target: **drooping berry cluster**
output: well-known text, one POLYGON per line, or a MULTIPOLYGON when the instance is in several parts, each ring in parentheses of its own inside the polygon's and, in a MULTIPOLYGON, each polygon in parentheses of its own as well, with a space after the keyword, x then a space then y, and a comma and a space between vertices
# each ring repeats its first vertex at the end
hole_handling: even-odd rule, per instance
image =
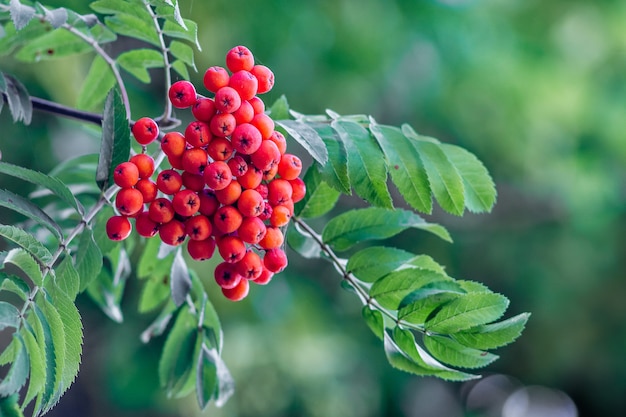
POLYGON ((132 226, 129 217, 135 219, 135 229, 140 236, 149 237, 157 235, 168 245, 180 245, 187 241, 187 251, 194 260, 206 260, 213 256, 216 246, 223 261, 215 269, 215 278, 225 296, 232 300, 241 300, 248 294, 250 281, 260 284, 267 284, 274 274, 283 270, 287 264, 283 230, 293 214, 294 204, 303 198, 306 191, 304 183, 299 177, 303 166, 298 156, 286 153, 286 138, 274 128, 274 122, 265 112, 265 105, 257 95, 269 91, 274 85, 274 75, 268 67, 255 65, 253 55, 247 47, 237 46, 226 54, 226 68, 216 66, 208 68, 203 78, 205 89, 214 94, 212 98, 198 95, 193 84, 187 81, 174 82, 169 91, 169 99, 175 108, 190 108, 195 120, 188 124, 183 133, 172 131, 162 136, 161 147, 172 168, 160 170, 154 181, 155 164, 144 148, 159 136, 159 128, 155 121, 146 117, 139 119, 132 127, 133 136, 145 151, 115 168, 114 181, 121 189, 116 196, 115 205, 119 214, 110 218, 105 227, 110 240, 123 240, 131 234, 132 226))

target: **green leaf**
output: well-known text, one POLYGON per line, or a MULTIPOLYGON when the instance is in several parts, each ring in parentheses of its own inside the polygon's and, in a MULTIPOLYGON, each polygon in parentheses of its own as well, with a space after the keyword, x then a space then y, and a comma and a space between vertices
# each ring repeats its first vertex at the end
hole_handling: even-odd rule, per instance
POLYGON ((175 322, 167 337, 159 363, 159 378, 161 385, 166 391, 169 398, 178 394, 177 388, 188 378, 189 374, 192 370, 194 362, 193 355, 197 337, 197 330, 195 316, 189 312, 188 306, 185 304, 179 312, 175 322))
POLYGON ((0 189, 0 205, 13 210, 33 220, 46 228, 52 232, 54 236, 61 240, 63 232, 60 226, 47 214, 37 206, 26 199, 9 191, 0 189))
POLYGON ((379 310, 375 310, 366 305, 362 309, 362 315, 367 325, 371 329, 375 336, 382 340, 384 339, 384 319, 381 312, 379 310))
POLYGON ((270 106, 268 114, 275 120, 288 119, 289 117, 289 105, 285 95, 281 95, 278 99, 274 101, 274 103, 270 106))
POLYGON ((385 154, 392 180, 406 201, 416 210, 427 213, 432 212, 432 201, 428 177, 424 166, 416 149, 411 142, 402 132, 399 128, 377 124, 371 119, 370 129, 385 154))
POLYGON ((462 177, 465 201, 465 204, 470 211, 475 212, 487 212, 491 210, 495 202, 497 193, 492 179, 487 170, 479 159, 467 150, 457 146, 446 144, 442 144, 441 148, 462 177))
POLYGON ((177 38, 186 40, 193 43, 200 52, 201 50, 201 46, 198 40, 198 28, 197 24, 193 21, 188 19, 182 19, 187 29, 183 28, 182 26, 177 23, 169 19, 164 21, 163 28, 163 33, 171 38, 177 38))
POLYGON ((304 218, 312 218, 321 216, 329 212, 335 205, 339 199, 340 193, 323 181, 316 164, 312 164, 308 169, 303 178, 307 188, 307 192, 304 198, 295 205, 295 215, 304 218))
POLYGON ((171 66, 183 79, 187 80, 191 79, 186 64, 180 60, 175 60, 171 65, 171 66))
POLYGON ((60 29, 56 29, 28 43, 15 54, 16 59, 25 62, 31 63, 56 59, 82 53, 88 52, 92 50, 92 46, 74 34, 68 31, 60 29))
POLYGON ((35 15, 36 12, 35 9, 29 6, 21 4, 20 0, 10 0, 10 12, 11 18, 17 30, 24 28, 28 23, 35 15))
POLYGON ((311 125, 318 133, 323 141, 328 153, 328 164, 318 165, 323 180, 336 190, 347 195, 351 195, 351 185, 348 173, 347 158, 347 153, 344 145, 336 131, 327 124, 321 124, 312 123, 311 125))
POLYGON ((146 70, 149 68, 162 68, 164 65, 163 56, 157 51, 153 49, 136 49, 120 54, 116 60, 117 63, 124 69, 141 81, 148 84, 151 80, 150 73, 146 70))
POLYGON ((30 295, 30 288, 27 283, 20 278, 16 276, 12 275, 8 275, 0 271, 0 291, 9 291, 17 295, 24 301, 28 299, 30 295))
POLYGON ((322 165, 326 164, 328 160, 328 152, 322 139, 316 131, 310 126, 304 122, 292 120, 276 120, 275 123, 282 128, 293 138, 304 147, 307 152, 319 163, 322 165))
POLYGON ((203 345, 202 351, 203 361, 207 361, 215 364, 217 380, 217 388, 214 394, 215 403, 217 407, 222 407, 232 395, 234 392, 234 381, 222 358, 220 356, 216 349, 207 347, 203 345))
POLYGON ((170 276, 170 288, 173 302, 178 307, 182 305, 185 301, 191 288, 191 281, 187 265, 182 255, 182 251, 178 247, 172 266, 170 276))
POLYGON ((44 13, 45 20, 49 22, 52 26, 52 27, 56 29, 60 27, 67 22, 68 16, 67 9, 61 7, 53 10, 50 10, 42 6, 41 4, 37 3, 38 7, 42 9, 44 13))
POLYGON ((147 10, 142 1, 132 0, 99 0, 90 3, 89 7, 96 12, 103 14, 126 14, 132 16, 136 16, 149 23, 151 19, 147 10))
POLYGON ((456 281, 463 290, 469 293, 483 293, 492 292, 487 286, 479 282, 466 280, 458 280, 456 281))
POLYGON ((208 297, 204 291, 203 296, 203 300, 201 309, 200 320, 202 322, 202 326, 205 331, 205 342, 209 343, 209 346, 215 347, 220 354, 222 350, 223 337, 221 325, 217 312, 212 304, 208 299, 208 297))
POLYGON ((96 181, 99 187, 103 190, 113 183, 113 172, 115 167, 119 164, 128 160, 130 152, 130 129, 125 106, 122 100, 118 89, 114 88, 109 93, 106 99, 103 116, 102 133, 102 140, 96 176, 96 181))
POLYGON ((421 297, 416 299, 399 309, 398 314, 398 319, 407 322, 420 325, 425 323, 428 318, 433 311, 451 301, 461 296, 461 294, 453 292, 433 289, 426 289, 420 293, 421 297))
POLYGON ((426 329, 429 331, 448 334, 468 329, 475 326, 488 323, 498 319, 504 313, 508 306, 509 302, 507 298, 502 295, 494 293, 470 293, 450 302, 442 307, 433 318, 426 322, 426 329))
POLYGON ((523 330, 530 315, 529 313, 523 313, 506 320, 496 323, 477 326, 464 331, 458 332, 453 334, 454 339, 463 345, 479 349, 494 349, 509 344, 518 338, 523 330))
MULTIPOLYGON (((29 316, 29 321, 32 325, 35 332, 36 339, 42 348, 45 361, 45 380, 43 388, 37 395, 37 400, 35 406, 35 414, 39 414, 50 401, 55 389, 57 347, 54 342, 52 334, 52 328, 46 316, 37 303, 33 303, 32 311, 36 314, 29 316)), ((42 297, 38 297, 37 300, 40 301, 42 297)))
POLYGON ((16 355, 12 365, 4 378, 0 384, 0 397, 6 397, 19 391, 20 389, 25 383, 28 376, 29 368, 29 356, 22 337, 19 333, 14 333, 13 337, 16 342, 16 355))
POLYGON ((392 272, 376 281, 372 286, 370 290, 370 296, 374 298, 380 305, 386 308, 397 309, 404 298, 412 292, 429 284, 442 281, 451 281, 451 278, 436 272, 414 268, 408 268, 392 272))
POLYGON ((458 172, 443 151, 440 145, 426 140, 415 140, 413 143, 418 152, 426 170, 432 191, 440 206, 448 212, 457 215, 463 214, 465 202, 463 182, 458 172))
POLYGON ((100 250, 94 241, 91 229, 86 227, 83 231, 80 238, 76 255, 75 265, 80 279, 80 292, 84 291, 87 287, 98 275, 103 265, 102 256, 100 250))
POLYGON ((169 277, 171 272, 172 264, 174 260, 174 252, 163 258, 159 258, 158 256, 161 243, 160 239, 147 239, 145 245, 141 251, 141 256, 137 268, 137 275, 139 279, 151 278, 160 279, 169 282, 169 277))
MULTIPOLYGON (((179 25, 184 29, 187 29, 186 25, 186 21, 182 17, 179 7, 178 1, 176 0, 173 2, 169 0, 164 0, 167 5, 157 5, 156 11, 158 16, 165 17, 170 20, 172 19, 179 25)), ((162 1, 157 1, 153 0, 153 3, 159 3, 162 1)))
POLYGON ((218 386, 217 366, 210 353, 210 349, 203 343, 198 358, 196 374, 196 396, 199 405, 202 410, 206 409, 210 402, 215 396, 218 386))
POLYGON ((23 271, 32 281, 35 285, 40 286, 43 284, 43 275, 40 266, 34 258, 26 251, 20 248, 21 249, 13 249, 9 251, 3 263, 9 263, 14 265, 23 271))
POLYGON ((42 173, 19 166, 3 162, 0 162, 0 173, 24 180, 48 189, 70 206, 75 209, 78 213, 83 214, 84 210, 81 204, 79 203, 70 190, 65 184, 56 178, 42 173))
POLYGON ((303 231, 302 232, 296 224, 292 223, 287 230, 286 237, 288 246, 305 258, 310 259, 315 259, 323 257, 323 252, 319 244, 310 236, 303 231))
POLYGON ((166 301, 170 295, 170 287, 167 279, 158 279, 151 278, 146 281, 142 290, 139 301, 138 310, 141 313, 145 313, 154 310, 166 301))
POLYGON ((32 104, 29 93, 21 82, 15 78, 5 73, 3 77, 6 85, 4 93, 14 122, 22 121, 26 125, 30 124, 32 117, 32 104))
POLYGON ((4 36, 0 37, 0 55, 7 55, 13 52, 17 48, 32 40, 49 32, 51 28, 47 22, 43 22, 38 19, 31 19, 25 27, 17 31, 12 21, 3 26, 5 31, 4 36))
POLYGON ((452 366, 472 369, 484 367, 496 360, 498 356, 487 352, 467 347, 462 345, 448 337, 433 335, 425 335, 424 340, 425 346, 433 356, 444 363, 452 366))
POLYGON ((116 82, 115 77, 109 65, 102 57, 98 55, 93 60, 78 96, 76 106, 81 109, 90 110, 94 109, 104 102, 110 90, 115 86, 116 82))
POLYGON ((416 256, 409 252, 391 247, 378 246, 374 246, 363 249, 357 252, 348 259, 347 270, 353 274, 360 280, 366 282, 373 282, 404 264, 416 256))
POLYGON ((0 235, 24 248, 42 263, 46 264, 52 261, 52 255, 45 246, 44 246, 31 235, 19 228, 12 226, 0 224, 0 235))
POLYGON ((57 309, 46 296, 37 296, 37 304, 41 305, 43 314, 49 326, 51 336, 52 348, 54 352, 54 369, 52 374, 54 377, 54 382, 53 389, 48 399, 42 405, 42 410, 45 412, 53 407, 57 403, 59 391, 63 389, 64 370, 66 365, 66 338, 63 320, 57 309))
POLYGON ((20 313, 18 309, 14 306, 8 302, 0 301, 0 331, 8 327, 18 328, 20 320, 20 313))
POLYGON ((411 211, 398 209, 397 210, 374 207, 362 209, 355 209, 341 214, 329 221, 323 231, 322 235, 324 243, 329 244, 339 251, 347 250, 357 243, 367 240, 385 239, 393 236, 407 229, 412 228, 422 229, 434 234, 446 241, 451 241, 449 234, 442 226, 426 222, 423 218, 411 211))
POLYGON ((73 261, 68 252, 55 270, 55 279, 56 285, 66 293, 71 300, 74 300, 80 289, 80 277, 78 272, 74 266, 73 261))
POLYGON ((36 339, 35 335, 35 331, 30 324, 26 321, 21 331, 26 349, 29 355, 30 362, 29 385, 28 389, 24 397, 23 404, 24 409, 35 397, 44 387, 46 379, 46 369, 44 349, 36 339))
POLYGON ((192 48, 188 45, 182 42, 178 41, 172 41, 169 45, 168 49, 171 54, 177 59, 182 61, 190 67, 197 71, 195 64, 194 57, 194 52, 192 48))
POLYGON ((91 282, 87 288, 87 293, 102 310, 108 316, 114 321, 119 323, 123 322, 123 314, 120 305, 123 297, 127 279, 131 272, 131 266, 125 248, 120 245, 116 245, 115 249, 108 254, 103 260, 103 266, 95 280, 91 282))
POLYGON ((371 204, 378 207, 393 208, 393 203, 387 187, 387 170, 384 158, 380 148, 367 130, 356 122, 345 120, 335 120, 330 124, 338 133, 347 151, 347 167, 351 183, 357 195, 363 198, 371 204))
POLYGON ((153 25, 152 20, 148 14, 148 20, 143 16, 138 16, 127 14, 115 14, 117 15, 105 17, 105 24, 114 32, 126 36, 141 40, 158 47, 160 46, 160 41, 153 25))
POLYGON ((13 338, 10 343, 4 349, 0 354, 0 366, 5 365, 6 365, 13 362, 17 354, 16 347, 19 342, 17 342, 13 338))

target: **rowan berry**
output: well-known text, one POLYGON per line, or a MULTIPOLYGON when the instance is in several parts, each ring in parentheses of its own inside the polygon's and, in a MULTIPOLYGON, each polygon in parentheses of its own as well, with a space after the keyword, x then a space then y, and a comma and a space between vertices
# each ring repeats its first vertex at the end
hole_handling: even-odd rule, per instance
POLYGON ((269 138, 269 140, 273 141, 277 146, 281 155, 285 155, 287 146, 286 139, 282 133, 278 131, 275 130, 269 138))
POLYGON ((278 165, 281 158, 278 148, 274 142, 270 140, 263 140, 260 144, 258 148, 255 152, 251 154, 250 158, 252 163, 258 168, 263 171, 269 170, 278 165))
POLYGON ((282 249, 278 248, 267 250, 263 258, 263 261, 265 268, 272 272, 277 273, 283 270, 287 266, 288 262, 287 257, 285 253, 282 249))
POLYGON ((189 254, 194 260, 201 261, 210 259, 213 255, 215 250, 216 245, 215 241, 211 236, 206 239, 202 240, 189 240, 187 246, 187 250, 189 254))
POLYGON ((265 235, 258 243, 260 247, 267 250, 272 249, 279 248, 283 244, 284 240, 284 236, 279 228, 271 226, 266 227, 266 231, 265 235))
POLYGON ((212 224, 208 217, 201 214, 192 217, 188 219, 185 223, 185 233, 189 236, 191 240, 203 240, 207 239, 211 235, 212 229, 212 224))
POLYGON ((256 96, 247 101, 252 105, 255 116, 257 114, 264 113, 265 109, 265 104, 261 98, 260 100, 260 98, 256 96))
POLYGON ((242 187, 246 189, 254 189, 260 185, 263 179, 263 172, 255 166, 250 166, 249 164, 247 171, 242 175, 237 178, 237 180, 242 187))
POLYGON ((116 166, 113 173, 113 179, 115 184, 123 188, 133 187, 139 180, 139 170, 137 166, 132 162, 123 162, 116 166))
POLYGON ((236 46, 229 50, 226 55, 226 65, 229 70, 234 73, 238 71, 243 70, 250 71, 254 66, 254 57, 251 51, 247 47, 243 46, 236 46))
POLYGON ((142 211, 136 218, 135 223, 135 227, 139 235, 143 237, 149 238, 155 236, 158 232, 159 228, 159 224, 153 221, 150 217, 148 211, 142 211))
POLYGON ((214 137, 210 142, 207 148, 207 152, 211 158, 215 161, 226 161, 232 156, 234 151, 232 143, 227 139, 223 137, 214 137))
POLYGON ((203 77, 203 84, 207 90, 214 93, 221 88, 228 85, 229 80, 230 76, 225 68, 218 66, 213 66, 207 69, 203 77))
POLYGON ((240 155, 236 155, 228 160, 227 163, 232 173, 235 177, 239 177, 246 173, 248 169, 248 165, 244 158, 240 155))
POLYGON ((249 123, 253 119, 254 115, 254 109, 250 103, 250 102, 246 100, 242 100, 241 104, 237 110, 232 113, 235 118, 235 120, 238 125, 244 123, 249 123))
POLYGON ((254 245, 260 242, 265 236, 267 229, 267 227, 262 220, 258 217, 245 217, 237 231, 239 237, 246 243, 254 245))
POLYGON ((232 180, 232 174, 226 162, 222 161, 215 161, 209 164, 208 164, 203 173, 204 179, 208 187, 214 190, 219 190, 225 188, 232 180))
POLYGON ((181 157, 186 148, 186 139, 181 133, 177 132, 169 132, 165 134, 161 142, 161 148, 164 153, 169 157, 181 157))
POLYGON ((204 190, 205 184, 203 176, 198 174, 192 174, 188 171, 184 171, 181 175, 184 188, 192 190, 198 192, 204 190))
POLYGON ((151 177, 154 172, 155 168, 154 160, 151 156, 141 153, 143 154, 138 154, 131 157, 129 162, 135 164, 138 169, 139 178, 143 179, 151 177))
POLYGON ((131 129, 132 134, 138 143, 145 146, 149 144, 155 140, 158 136, 159 130, 158 126, 154 120, 148 117, 142 117, 135 122, 131 129))
POLYGON ((182 156, 167 156, 168 161, 172 167, 172 168, 180 170, 184 169, 182 163, 182 156))
POLYGON ((262 138, 261 134, 257 128, 251 124, 247 123, 244 123, 237 126, 232 133, 231 140, 233 147, 237 152, 244 155, 248 155, 252 154, 258 150, 262 143, 262 138))
POLYGON ((281 204, 289 200, 291 200, 292 196, 293 190, 290 183, 286 180, 282 179, 275 179, 268 184, 268 201, 272 206, 276 206, 281 204))
POLYGON ((158 190, 165 194, 169 195, 173 195, 181 189, 182 185, 182 177, 178 172, 173 169, 168 169, 162 171, 158 174, 156 183, 158 190))
POLYGON ((280 206, 275 206, 269 220, 271 225, 275 227, 281 227, 285 226, 289 223, 291 216, 291 211, 288 206, 282 205, 278 205, 280 206))
POLYGON ((283 154, 278 165, 278 174, 282 178, 288 180, 293 180, 299 176, 302 170, 302 163, 300 159, 296 156, 292 154, 283 154))
POLYGON ((171 201, 166 198, 161 197, 156 199, 149 205, 148 210, 149 215, 150 219, 157 223, 168 223, 174 218, 175 212, 171 201))
POLYGON ((107 220, 105 227, 106 232, 109 239, 116 241, 120 241, 126 239, 130 234, 132 230, 132 226, 128 218, 124 216, 114 215, 107 220))
POLYGON ((204 122, 200 121, 193 121, 186 127, 184 136, 186 140, 191 146, 199 148, 208 145, 212 137, 211 131, 208 124, 204 122))
POLYGON ((235 264, 235 268, 238 273, 244 278, 249 280, 253 280, 259 277, 261 274, 264 266, 261 258, 255 251, 248 250, 245 254, 242 259, 235 264))
POLYGON ((123 188, 118 192, 116 196, 115 203, 116 207, 120 214, 126 216, 130 216, 134 215, 140 211, 143 207, 144 202, 142 193, 138 190, 134 188, 123 188))
POLYGON ((236 287, 243 278, 237 271, 234 265, 230 263, 226 262, 222 262, 217 265, 214 271, 214 275, 216 283, 222 288, 230 289, 236 287))
MULTIPOLYGON (((240 107, 242 100, 241 96, 235 89, 231 87, 229 82, 229 86, 223 87, 216 91, 214 100, 216 109, 220 112, 225 113, 232 113, 236 111, 240 107)), ((231 79, 232 82, 232 76, 231 79)))
POLYGON ((295 204, 300 201, 305 197, 306 193, 306 186, 304 182, 301 178, 296 178, 292 180, 288 180, 292 187, 292 200, 295 204))
POLYGON ((255 115, 253 119, 250 123, 259 129, 263 139, 269 139, 274 131, 275 126, 274 122, 268 115, 264 113, 260 113, 255 115))
POLYGON ((211 133, 216 136, 225 137, 231 135, 234 130, 236 126, 236 121, 233 115, 229 113, 217 113, 211 120, 209 124, 211 133))
POLYGON ((240 184, 236 181, 231 181, 228 186, 220 190, 215 190, 215 196, 219 202, 224 205, 230 205, 235 204, 238 200, 242 192, 242 188, 240 184))
POLYGON ((262 65, 255 65, 250 71, 255 77, 258 81, 258 85, 257 94, 262 94, 267 92, 271 90, 273 86, 275 81, 273 72, 267 67, 262 65))
POLYGON ((195 119, 203 122, 208 123, 215 114, 216 110, 215 104, 213 99, 205 97, 199 97, 193 106, 191 110, 193 115, 195 119))
POLYGON ((172 204, 174 208, 175 212, 182 216, 186 217, 191 216, 198 212, 200 205, 200 201, 197 193, 192 190, 181 190, 175 194, 172 200, 172 204))
POLYGON ((252 189, 245 189, 241 194, 237 202, 237 207, 239 211, 243 216, 248 217, 255 217, 259 215, 263 211, 264 203, 263 197, 256 190, 252 189))
POLYGON ((188 149, 183 153, 181 161, 184 171, 193 174, 198 175, 202 175, 208 164, 208 157, 207 153, 204 149, 200 148, 192 148, 188 149))
POLYGON ((216 211, 220 204, 215 195, 212 191, 204 189, 198 193, 199 198, 200 202, 200 208, 199 210, 200 214, 204 215, 208 217, 212 216, 216 211))
POLYGON ((252 281, 257 284, 261 285, 265 285, 269 283, 273 277, 274 273, 270 271, 263 265, 263 268, 261 273, 260 276, 253 280, 252 281))
POLYGON ((238 284, 234 288, 228 289, 222 287, 221 291, 225 297, 232 301, 240 301, 244 299, 248 295, 249 291, 249 281, 245 279, 241 279, 238 284))
POLYGON ((253 74, 245 70, 241 70, 233 73, 230 77, 229 83, 229 87, 233 88, 238 94, 241 100, 250 100, 256 95, 258 87, 258 80, 253 74))
POLYGON ((233 264, 237 262, 242 259, 246 252, 246 245, 239 237, 235 236, 228 235, 221 237, 216 241, 217 245, 218 251, 225 262, 231 263, 233 264))
POLYGON ((185 80, 181 80, 173 83, 170 87, 168 91, 169 99, 173 106, 177 108, 186 108, 192 106, 196 103, 197 98, 197 94, 194 85, 190 82, 185 80))
POLYGON ((214 227, 224 234, 231 233, 237 230, 240 226, 242 224, 243 218, 242 214, 233 206, 228 205, 218 208, 213 218, 213 223, 214 227))
POLYGON ((269 220, 271 217, 272 212, 273 214, 273 209, 271 205, 266 201, 264 204, 263 210, 261 214, 257 217, 263 221, 269 220))
POLYGON ((166 223, 160 225, 159 230, 159 234, 160 238, 164 243, 172 246, 176 246, 182 244, 185 240, 185 228, 184 223, 178 220, 174 219, 166 223))
POLYGON ((140 179, 135 185, 135 189, 139 190, 142 194, 144 203, 151 203, 157 197, 158 191, 156 183, 149 179, 140 179))

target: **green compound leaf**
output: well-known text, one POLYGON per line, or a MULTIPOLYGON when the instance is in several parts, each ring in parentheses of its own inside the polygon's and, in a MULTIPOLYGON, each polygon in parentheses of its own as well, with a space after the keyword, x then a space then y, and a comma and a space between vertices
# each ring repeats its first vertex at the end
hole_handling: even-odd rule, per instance
POLYGON ((429 352, 437 359, 444 363, 452 366, 473 369, 484 367, 496 360, 498 356, 484 351, 471 348, 464 346, 448 337, 436 335, 424 335, 424 343, 429 352))
POLYGON ((48 229, 57 239, 61 240, 63 232, 60 226, 47 214, 37 206, 26 199, 9 191, 0 189, 0 206, 3 206, 23 215, 38 223, 48 229))
POLYGON ((379 338, 380 340, 384 340, 384 319, 382 314, 379 310, 375 310, 366 305, 362 309, 362 315, 366 323, 375 336, 379 338))
POLYGON ((14 226, 0 224, 0 235, 20 246, 26 250, 43 264, 49 263, 52 259, 52 255, 46 247, 44 246, 31 235, 21 229, 14 226))
POLYGON ((29 371, 29 354, 26 349, 22 336, 18 333, 13 333, 13 339, 15 342, 16 356, 7 374, 0 384, 0 397, 6 397, 18 392, 25 383, 27 379, 29 371))
POLYGON ((38 294, 37 300, 37 304, 41 305, 41 312, 49 327, 51 338, 51 346, 54 353, 54 361, 52 373, 54 380, 52 391, 45 390, 45 395, 46 401, 41 405, 44 413, 54 406, 58 400, 59 393, 63 388, 63 376, 66 363, 66 349, 65 330, 62 317, 57 309, 47 297, 38 294))
POLYGON ((71 300, 74 300, 80 289, 80 277, 78 272, 74 266, 73 261, 68 252, 55 270, 55 282, 58 287, 66 293, 71 300))
POLYGON ((164 66, 163 57, 159 52, 153 49, 136 49, 120 54, 116 60, 116 61, 122 68, 144 83, 149 83, 151 80, 150 73, 146 70, 149 68, 161 68, 164 66))
POLYGON ((5 93, 6 99, 14 122, 22 121, 26 125, 30 124, 32 117, 32 103, 30 99, 30 96, 24 85, 17 79, 7 74, 0 74, 0 77, 4 78, 5 87, 3 92, 5 93))
POLYGON ((198 33, 198 28, 197 24, 193 21, 188 19, 182 19, 187 29, 183 28, 182 26, 175 22, 171 20, 167 19, 164 23, 163 28, 163 33, 167 36, 171 38, 177 38, 181 39, 186 40, 194 44, 199 51, 201 51, 201 46, 198 40, 197 31, 198 33))
POLYGON ((418 294, 411 294, 412 298, 412 301, 398 310, 398 319, 407 322, 420 325, 424 324, 428 318, 434 311, 447 303, 460 297, 462 294, 449 291, 434 289, 425 289, 418 294))
POLYGON ((352 194, 350 179, 348 174, 347 157, 347 153, 345 147, 338 134, 332 127, 327 124, 319 123, 311 123, 311 126, 315 129, 322 139, 327 150, 328 154, 328 164, 319 165, 319 169, 322 177, 322 180, 339 192, 348 195, 352 194))
POLYGON ((4 263, 9 263, 14 265, 23 271, 32 281, 35 285, 39 286, 43 285, 43 275, 40 266, 34 258, 25 250, 20 248, 21 249, 11 249, 6 256, 4 263))
POLYGON ((387 169, 383 155, 380 148, 367 129, 358 123, 346 120, 334 120, 331 124, 332 128, 336 130, 339 135, 347 153, 347 166, 350 179, 356 194, 363 198, 374 206, 386 208, 393 208, 392 200, 387 187, 387 169))
POLYGON ((116 82, 115 77, 110 67, 102 57, 98 55, 94 59, 88 72, 77 99, 77 107, 81 109, 90 110, 94 109, 104 102, 110 90, 115 86, 116 82))
POLYGON ((462 178, 464 189, 465 204, 470 211, 475 212, 487 212, 491 210, 495 202, 497 194, 495 186, 492 179, 487 170, 479 159, 467 150, 457 146, 442 143, 441 148, 447 157, 455 167, 462 178))
POLYGON ((392 272, 376 281, 372 286, 370 290, 370 296, 376 299, 381 306, 391 309, 397 309, 405 297, 414 291, 429 284, 444 281, 452 281, 452 279, 445 275, 433 271, 425 270, 418 268, 408 268, 392 272))
POLYGON ((76 255, 75 265, 80 279, 80 292, 84 291, 89 285, 99 274, 103 264, 102 255, 94 240, 92 230, 86 227, 81 234, 76 255))
MULTIPOLYGON (((49 32, 51 28, 47 22, 43 22, 38 19, 31 19, 24 28, 17 30, 12 22, 8 22, 4 27, 4 36, 0 37, 0 56, 7 55, 31 40, 43 35, 49 32)), ((4 91, 1 88, 0 91, 4 91)))
POLYGON ((374 246, 363 249, 357 252, 348 259, 347 270, 353 274, 360 280, 366 282, 373 282, 398 268, 415 257, 415 255, 409 252, 397 248, 380 246, 374 246))
POLYGON ((307 188, 307 192, 304 198, 295 205, 295 215, 304 218, 312 218, 321 216, 329 212, 335 205, 339 199, 340 193, 323 181, 318 169, 317 164, 312 164, 305 174, 303 179, 307 188))
POLYGON ((0 301, 0 330, 3 330, 8 327, 17 328, 19 327, 20 317, 20 313, 18 309, 14 306, 8 302, 0 301))
POLYGON ((96 181, 101 190, 106 189, 109 185, 113 184, 113 172, 115 167, 119 164, 128 160, 130 152, 130 129, 125 107, 118 89, 114 88, 109 93, 106 99, 104 110, 102 129, 102 140, 99 159, 96 174, 96 181))
POLYGON ((168 49, 172 56, 183 62, 190 67, 197 71, 195 64, 194 57, 194 52, 192 48, 188 45, 182 42, 178 41, 172 41, 169 45, 168 49))
POLYGON ((426 213, 432 212, 432 201, 428 176, 425 168, 416 149, 408 138, 402 133, 401 129, 390 126, 378 125, 371 119, 370 129, 386 156, 389 172, 394 183, 406 201, 416 210, 426 213))
POLYGON ((56 29, 26 44, 15 56, 19 61, 30 63, 57 59, 73 55, 91 51, 92 46, 72 33, 62 29, 56 29))
POLYGON ((197 336, 197 323, 194 315, 190 313, 186 303, 179 312, 174 324, 167 337, 159 363, 158 369, 160 384, 166 391, 168 397, 176 396, 184 383, 188 379, 189 375, 192 371, 194 363, 194 353, 197 336))
POLYGON ((508 307, 509 302, 507 298, 502 295, 494 293, 468 293, 446 304, 429 320, 425 324, 426 330, 438 333, 448 334, 457 332, 494 321, 501 317, 508 307))
POLYGON ((105 18, 105 24, 115 33, 141 40, 158 47, 160 46, 160 42, 151 18, 146 9, 145 15, 117 14, 113 16, 109 16, 105 18))
POLYGON ((81 204, 76 199, 68 187, 62 182, 56 178, 39 172, 15 165, 3 162, 0 162, 0 173, 8 175, 43 187, 53 192, 58 197, 79 213, 83 214, 84 210, 81 204))
POLYGON ((35 331, 29 323, 25 320, 24 325, 21 331, 25 346, 29 355, 30 362, 29 383, 28 389, 24 397, 23 404, 23 408, 31 402, 35 398, 37 394, 43 390, 46 380, 46 369, 44 347, 36 340, 35 331))
POLYGON ((462 180, 458 172, 454 166, 443 151, 440 145, 426 140, 415 140, 413 143, 418 152, 426 170, 432 191, 439 204, 443 209, 452 214, 459 215, 463 213, 465 204, 464 197, 465 193, 462 180))
POLYGON ((319 163, 323 166, 328 162, 328 152, 322 139, 318 133, 310 126, 304 122, 293 120, 276 120, 275 123, 282 128, 293 138, 304 147, 311 156, 319 163))
POLYGON ((434 234, 450 243, 451 239, 445 228, 439 225, 426 222, 423 218, 411 211, 398 209, 397 210, 374 207, 352 210, 341 214, 329 221, 323 231, 322 236, 324 243, 329 244, 339 251, 347 250, 361 241, 370 240, 385 239, 396 235, 401 232, 410 228, 415 228, 424 230, 434 234))
POLYGON ((506 320, 496 323, 477 326, 464 331, 458 332, 452 335, 455 340, 464 345, 478 349, 494 349, 511 343, 519 337, 524 329, 530 315, 529 313, 523 313, 506 320))
POLYGON ((37 395, 34 414, 38 415, 48 404, 54 392, 55 387, 57 347, 54 343, 52 335, 52 329, 50 324, 43 311, 36 302, 32 306, 33 315, 30 315, 28 319, 32 326, 37 340, 43 352, 43 356, 45 364, 45 381, 42 389, 37 395))
POLYGON ((6 274, 0 270, 0 291, 9 291, 15 294, 19 297, 24 301, 28 299, 30 295, 30 288, 27 283, 20 278, 16 276, 6 274))

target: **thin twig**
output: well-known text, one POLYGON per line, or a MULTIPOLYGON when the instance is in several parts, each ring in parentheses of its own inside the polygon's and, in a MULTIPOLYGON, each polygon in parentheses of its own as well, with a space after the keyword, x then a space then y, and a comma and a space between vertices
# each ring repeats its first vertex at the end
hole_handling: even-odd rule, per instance
POLYGON ((169 60, 168 52, 163 35, 163 31, 158 21, 158 19, 152 8, 147 1, 145 5, 152 18, 159 39, 160 47, 163 56, 165 85, 165 106, 163 114, 159 119, 159 122, 167 126, 172 115, 172 106, 169 100, 168 94, 171 83, 171 77, 170 70, 171 66, 169 60))

